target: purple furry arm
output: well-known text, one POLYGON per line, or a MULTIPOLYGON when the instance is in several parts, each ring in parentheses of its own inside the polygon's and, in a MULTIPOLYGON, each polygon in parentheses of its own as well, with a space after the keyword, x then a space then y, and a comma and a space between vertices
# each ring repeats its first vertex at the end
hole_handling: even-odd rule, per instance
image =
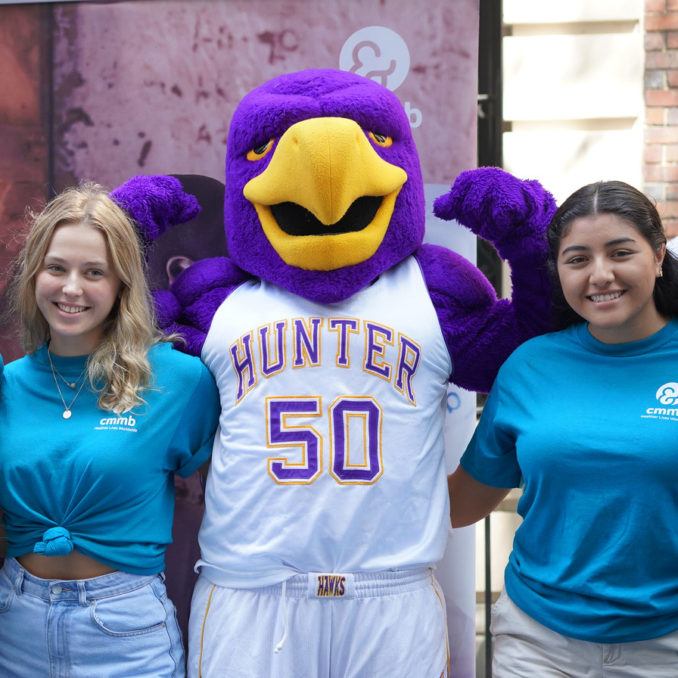
POLYGON ((446 220, 454 219, 468 228, 475 234, 491 243, 503 259, 511 261, 512 265, 523 258, 533 261, 545 259, 547 255, 546 231, 556 208, 554 197, 535 180, 521 180, 499 168, 484 167, 463 172, 458 176, 449 192, 435 200, 434 209, 436 216, 446 220))
POLYGON ((136 223, 138 233, 145 244, 152 242, 174 225, 185 223, 197 215, 201 211, 196 197, 185 192, 179 180, 175 177, 160 175, 140 175, 132 178, 112 191, 110 196, 136 223))
POLYGON ((551 293, 547 265, 548 248, 546 232, 556 207, 553 197, 536 181, 521 180, 498 168, 484 167, 460 173, 448 193, 436 199, 433 210, 438 217, 448 220, 455 219, 479 236, 491 242, 501 257, 510 263, 513 291, 511 300, 497 300, 494 290, 479 270, 461 257, 442 248, 425 245, 416 253, 435 307, 453 364, 452 381, 462 387, 478 391, 488 391, 501 364, 518 345, 532 336, 548 331, 551 317, 551 293))
POLYGON ((249 275, 237 267, 229 258, 217 257, 198 261, 182 273, 177 279, 170 290, 159 290, 154 293, 158 323, 165 332, 179 334, 185 342, 177 342, 176 348, 193 355, 200 355, 215 313, 231 292, 248 279, 249 275))
POLYGON ((493 288, 482 273, 462 256, 438 246, 425 244, 414 254, 420 266, 441 326, 442 333, 452 361, 451 381, 464 389, 483 392, 489 391, 500 366, 515 348, 528 338, 549 330, 550 295, 547 272, 543 262, 532 260, 529 273, 526 267, 513 275, 514 291, 512 300, 498 300, 493 288))

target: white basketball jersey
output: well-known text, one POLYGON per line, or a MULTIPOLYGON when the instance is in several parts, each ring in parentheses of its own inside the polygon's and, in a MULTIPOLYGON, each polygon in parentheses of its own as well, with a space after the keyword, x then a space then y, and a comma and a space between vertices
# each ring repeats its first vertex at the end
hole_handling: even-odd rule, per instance
POLYGON ((426 566, 441 559, 448 534, 449 510, 444 455, 443 432, 447 386, 451 365, 438 320, 416 259, 410 257, 348 300, 321 306, 261 280, 251 281, 236 289, 217 310, 201 356, 214 375, 220 391, 222 413, 206 488, 206 512, 199 535, 202 573, 215 583, 227 587, 256 587, 276 583, 300 572, 365 572, 426 566))

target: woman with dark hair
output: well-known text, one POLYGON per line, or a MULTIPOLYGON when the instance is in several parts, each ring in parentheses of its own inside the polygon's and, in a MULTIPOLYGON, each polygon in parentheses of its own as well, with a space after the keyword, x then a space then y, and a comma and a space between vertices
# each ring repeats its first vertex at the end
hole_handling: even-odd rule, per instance
MULTIPOLYGON (((666 251, 667 239, 658 213, 654 205, 643 193, 622 181, 609 181, 589 184, 579 189, 567 199, 555 214, 548 231, 548 236, 555 294, 556 326, 561 329, 586 320, 565 298, 557 264, 560 245, 570 226, 575 220, 601 214, 614 215, 619 219, 633 225, 655 252, 666 251)), ((676 259, 670 255, 658 273, 653 290, 654 303, 660 315, 667 318, 678 315, 678 287, 676 259)))
POLYGON ((524 487, 517 511, 524 519, 516 534, 505 576, 505 590, 493 608, 494 677, 676 677, 678 669, 678 407, 678 262, 666 249, 666 237, 654 205, 637 189, 618 181, 593 183, 576 191, 558 209, 549 228, 550 257, 554 278, 557 331, 528 341, 512 354, 499 372, 475 434, 454 474, 449 479, 452 524, 456 527, 471 524, 489 514, 512 487, 524 487))

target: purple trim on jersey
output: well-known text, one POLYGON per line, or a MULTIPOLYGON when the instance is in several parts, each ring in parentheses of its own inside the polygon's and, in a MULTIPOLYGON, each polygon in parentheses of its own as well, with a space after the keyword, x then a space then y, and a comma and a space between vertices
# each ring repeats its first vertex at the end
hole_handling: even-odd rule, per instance
POLYGON ((292 430, 283 430, 285 423, 284 418, 286 414, 304 414, 315 415, 319 414, 319 399, 298 400, 270 399, 268 403, 268 435, 269 443, 275 445, 294 446, 298 445, 305 450, 305 465, 294 468, 287 468, 287 461, 273 460, 269 462, 270 470, 274 477, 282 482, 299 481, 311 481, 320 469, 320 440, 314 431, 308 428, 296 427, 292 430))
POLYGON ((365 322, 366 336, 366 349, 364 366, 365 370, 389 380, 391 375, 391 366, 387 363, 380 366, 375 361, 380 358, 385 358, 384 344, 378 341, 376 335, 382 335, 385 339, 386 343, 390 345, 393 343, 393 331, 389 328, 377 324, 372 322, 365 322))
MULTIPOLYGON (((343 398, 331 407, 333 439, 333 474, 342 482, 373 482, 382 472, 380 456, 380 437, 381 411, 372 400, 343 398), (349 441, 347 436, 349 415, 365 413, 367 422, 367 439, 363 441, 367 447, 363 454, 367 453, 368 463, 368 468, 355 468, 347 465, 349 461, 347 455, 349 441)), ((350 463, 355 464, 354 460, 350 463)))
POLYGON ((322 323, 322 319, 318 317, 313 317, 309 319, 312 326, 312 336, 309 337, 306 326, 302 319, 294 319, 293 323, 294 335, 294 344, 295 348, 293 366, 295 367, 310 366, 316 366, 320 365, 320 328, 322 323), (307 364, 303 355, 303 348, 311 361, 307 364))
POLYGON ((264 375, 268 377, 282 370, 285 364, 285 335, 286 321, 279 321, 275 323, 275 342, 277 361, 273 364, 269 364, 268 348, 269 348, 268 336, 271 326, 269 325, 259 328, 261 355, 261 370, 264 375))
POLYGON ((346 368, 350 366, 349 351, 349 332, 358 333, 359 322, 355 319, 347 318, 331 318, 329 321, 329 331, 338 331, 339 335, 338 344, 338 351, 336 361, 338 366, 346 368))
POLYGON ((399 337, 400 342, 400 346, 396 371, 395 387, 400 391, 406 394, 411 403, 415 404, 415 398, 412 386, 412 381, 418 367, 421 356, 420 348, 405 336, 401 334, 399 337), (413 355, 412 361, 407 361, 408 351, 413 355))
POLYGON ((236 400, 239 401, 244 395, 248 391, 255 385, 255 369, 252 349, 253 337, 251 333, 244 335, 235 343, 229 349, 229 351, 234 369, 238 378, 238 386, 236 400), (249 373, 249 377, 246 387, 244 383, 244 375, 247 370, 249 373), (239 359, 239 354, 244 354, 242 360, 239 359))

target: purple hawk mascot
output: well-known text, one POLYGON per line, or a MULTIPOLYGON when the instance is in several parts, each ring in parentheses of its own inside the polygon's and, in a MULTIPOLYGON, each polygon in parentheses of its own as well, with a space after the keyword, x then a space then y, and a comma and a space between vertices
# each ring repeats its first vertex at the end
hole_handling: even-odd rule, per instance
MULTIPOLYGON (((555 208, 553 198, 535 181, 521 181, 494 167, 464 172, 434 206, 437 217, 455 219, 492 244, 512 268, 513 299, 499 301, 487 279, 460 254, 423 242, 425 223, 424 190, 419 160, 406 114, 395 94, 363 76, 331 70, 311 70, 279 76, 246 94, 234 113, 227 141, 225 212, 229 256, 199 261, 178 276, 170 290, 155 293, 161 326, 186 338, 182 348, 203 358, 220 388, 222 412, 206 487, 206 510, 200 533, 199 577, 193 597, 189 638, 189 675, 330 677, 447 675, 449 662, 444 602, 432 571, 445 549, 450 519, 442 434, 448 381, 468 390, 488 391, 503 360, 524 340, 548 329, 550 308, 545 231, 555 208)), ((193 214, 193 201, 171 177, 132 178, 113 194, 135 219, 146 242, 193 214)))

